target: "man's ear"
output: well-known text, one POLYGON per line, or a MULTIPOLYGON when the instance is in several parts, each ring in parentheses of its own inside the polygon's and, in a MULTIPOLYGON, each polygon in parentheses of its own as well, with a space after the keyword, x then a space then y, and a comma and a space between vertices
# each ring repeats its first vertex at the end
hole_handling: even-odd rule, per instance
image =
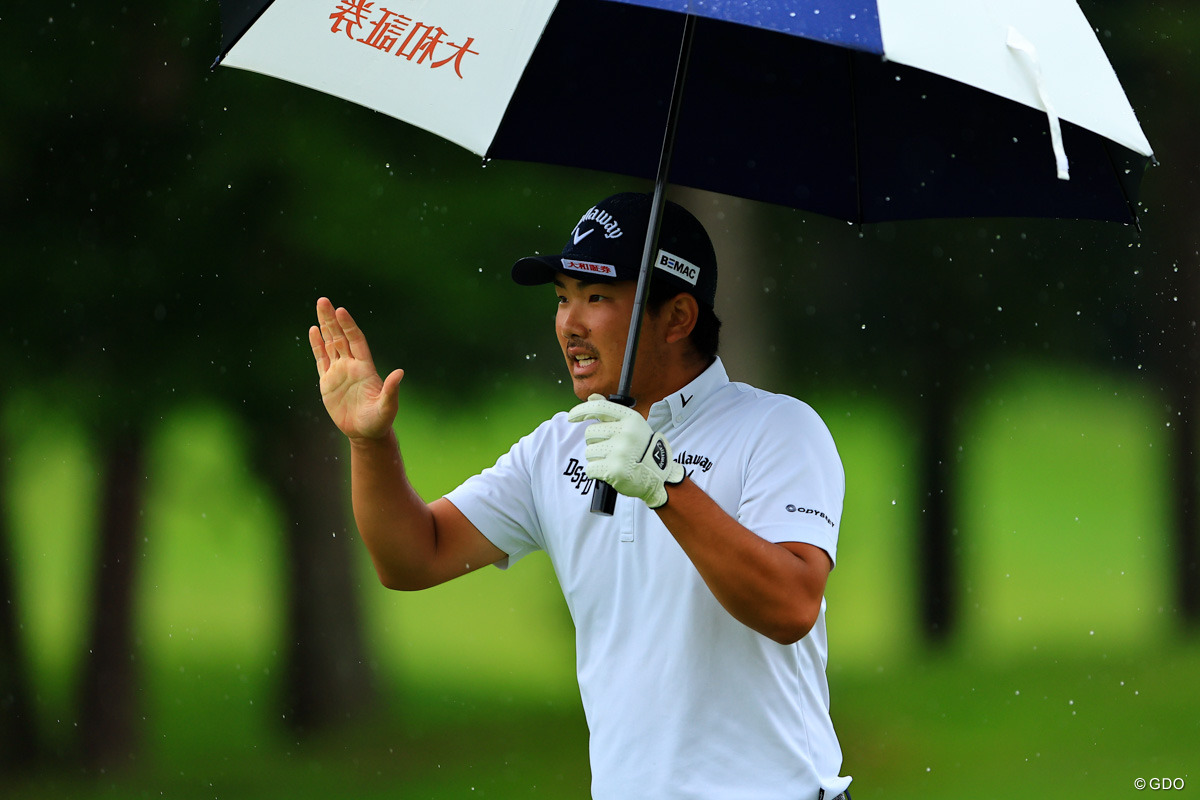
POLYGON ((672 343, 685 339, 690 335, 698 320, 699 312, 698 301, 690 294, 685 292, 678 294, 669 300, 662 311, 666 316, 666 343, 672 343))

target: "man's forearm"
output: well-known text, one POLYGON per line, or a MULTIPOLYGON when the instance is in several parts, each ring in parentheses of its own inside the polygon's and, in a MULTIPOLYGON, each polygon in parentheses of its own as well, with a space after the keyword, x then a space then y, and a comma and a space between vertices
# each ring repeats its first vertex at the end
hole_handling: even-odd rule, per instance
POLYGON ((432 562, 436 549, 436 530, 432 512, 408 481, 394 432, 379 439, 351 439, 351 474, 353 511, 360 534, 367 548, 381 582, 387 587, 399 589, 415 588, 426 582, 425 567, 432 562))
POLYGON ((667 486, 668 502, 656 511, 690 559, 716 598, 729 613, 744 624, 778 642, 789 643, 805 636, 817 618, 829 568, 828 559, 819 548, 803 545, 789 547, 764 540, 731 517, 689 478, 681 483, 667 486))

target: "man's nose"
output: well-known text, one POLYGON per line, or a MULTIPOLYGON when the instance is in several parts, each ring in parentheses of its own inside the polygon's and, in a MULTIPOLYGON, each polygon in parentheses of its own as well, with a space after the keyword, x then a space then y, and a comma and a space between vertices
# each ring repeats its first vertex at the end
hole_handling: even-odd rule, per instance
POLYGON ((577 304, 568 302, 559 307, 558 322, 559 331, 563 338, 580 337, 586 337, 587 329, 584 324, 583 317, 577 304))

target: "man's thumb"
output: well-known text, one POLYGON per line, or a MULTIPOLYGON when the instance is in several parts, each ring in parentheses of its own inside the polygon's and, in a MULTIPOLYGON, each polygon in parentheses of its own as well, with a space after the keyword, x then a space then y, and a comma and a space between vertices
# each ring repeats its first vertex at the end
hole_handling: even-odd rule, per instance
POLYGON ((390 405, 397 403, 398 387, 404 376, 404 371, 401 369, 396 369, 389 374, 385 379, 381 391, 381 396, 384 402, 390 405))

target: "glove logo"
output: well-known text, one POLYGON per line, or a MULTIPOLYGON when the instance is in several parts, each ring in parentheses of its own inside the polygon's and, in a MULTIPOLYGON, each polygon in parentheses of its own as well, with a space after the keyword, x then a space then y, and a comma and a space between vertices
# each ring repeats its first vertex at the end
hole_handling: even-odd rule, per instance
POLYGON ((668 457, 666 445, 660 438, 655 444, 652 457, 655 463, 660 470, 665 470, 668 465, 668 457))

